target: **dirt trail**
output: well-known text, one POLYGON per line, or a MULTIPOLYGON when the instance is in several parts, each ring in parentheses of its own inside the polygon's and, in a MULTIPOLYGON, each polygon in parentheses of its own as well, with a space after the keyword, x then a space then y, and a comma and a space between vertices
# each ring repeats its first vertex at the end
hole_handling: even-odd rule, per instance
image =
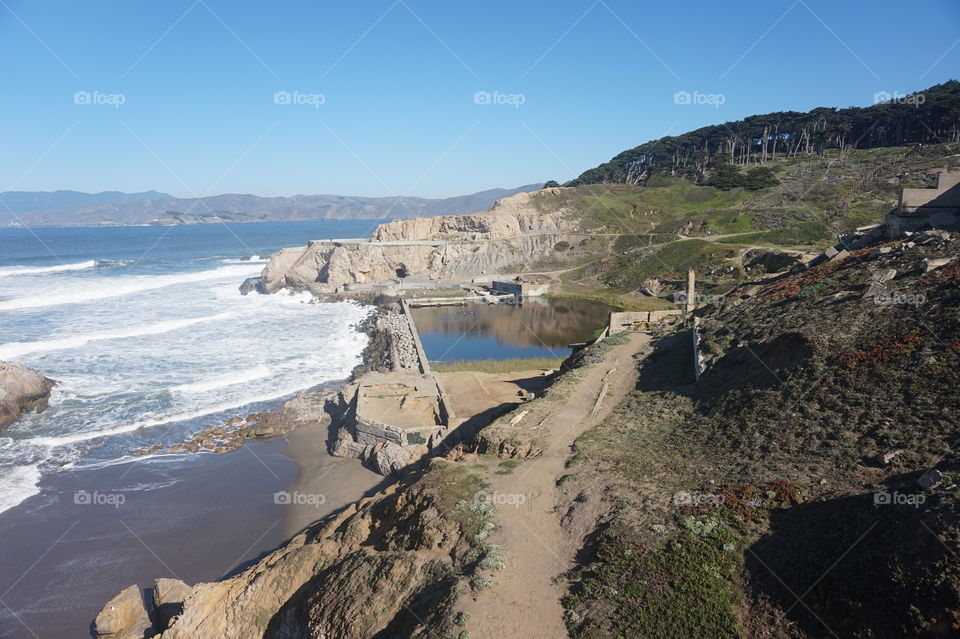
POLYGON ((523 496, 523 504, 515 505, 502 502, 515 500, 494 498, 497 530, 490 542, 500 545, 506 559, 506 568, 495 575, 493 586, 479 592, 464 608, 471 615, 466 627, 472 638, 487 639, 556 639, 567 636, 560 599, 564 590, 553 583, 553 579, 570 568, 581 539, 571 539, 560 526, 560 513, 553 512, 558 500, 556 481, 564 474, 564 464, 570 453, 570 447, 577 437, 604 417, 634 385, 636 368, 633 358, 651 339, 646 334, 630 334, 630 343, 612 348, 602 362, 591 367, 566 398, 558 403, 543 425, 550 428, 550 445, 539 458, 522 462, 510 475, 494 475, 488 490, 496 496, 523 496), (595 411, 595 405, 602 392, 604 397, 595 411))

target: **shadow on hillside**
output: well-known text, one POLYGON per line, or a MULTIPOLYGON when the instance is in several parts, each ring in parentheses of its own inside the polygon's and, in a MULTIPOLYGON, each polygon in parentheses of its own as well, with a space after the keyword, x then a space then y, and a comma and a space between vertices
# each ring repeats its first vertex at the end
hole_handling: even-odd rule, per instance
POLYGON ((689 329, 651 341, 651 352, 645 357, 639 369, 636 390, 646 392, 664 391, 668 390, 690 396, 696 395, 693 361, 692 335, 689 329))
POLYGON ((953 530, 957 521, 955 507, 942 508, 937 496, 928 496, 923 504, 916 503, 918 493, 890 491, 890 495, 900 494, 904 503, 875 503, 875 495, 871 493, 803 504, 771 512, 771 532, 757 541, 745 553, 746 565, 754 591, 773 601, 789 621, 811 637, 955 637, 950 627, 951 616, 960 612, 956 557, 934 533, 953 530))
POLYGON ((690 329, 653 341, 651 353, 640 368, 636 389, 643 392, 658 391, 669 391, 700 400, 716 398, 728 392, 741 389, 762 390, 775 388, 783 384, 791 370, 804 365, 813 353, 812 345, 801 334, 785 333, 766 343, 742 344, 729 349, 724 355, 709 364, 698 380, 695 379, 692 334, 690 329))

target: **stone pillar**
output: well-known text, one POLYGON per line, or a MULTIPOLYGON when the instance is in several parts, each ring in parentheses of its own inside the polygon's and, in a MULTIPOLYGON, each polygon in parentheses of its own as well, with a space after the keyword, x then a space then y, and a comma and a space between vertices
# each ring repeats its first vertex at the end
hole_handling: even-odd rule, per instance
POLYGON ((687 312, 692 312, 696 306, 695 301, 696 297, 695 288, 695 273, 694 269, 688 269, 687 274, 686 295, 685 306, 684 310, 687 312))

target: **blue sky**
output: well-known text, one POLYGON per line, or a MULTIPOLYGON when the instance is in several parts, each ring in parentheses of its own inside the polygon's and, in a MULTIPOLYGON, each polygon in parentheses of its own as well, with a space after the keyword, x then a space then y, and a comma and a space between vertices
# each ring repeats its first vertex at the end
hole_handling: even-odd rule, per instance
POLYGON ((667 3, 619 0, 443 2, 376 0, 358 2, 213 0, 93 1, 0 0, 0 69, 4 85, 0 190, 161 190, 180 196, 226 193, 447 196, 552 179, 564 181, 630 147, 661 136, 768 111, 871 104, 877 91, 908 92, 960 76, 960 4, 952 0, 889 1, 765 0, 667 3), (674 104, 678 90, 698 96, 699 104, 674 104))

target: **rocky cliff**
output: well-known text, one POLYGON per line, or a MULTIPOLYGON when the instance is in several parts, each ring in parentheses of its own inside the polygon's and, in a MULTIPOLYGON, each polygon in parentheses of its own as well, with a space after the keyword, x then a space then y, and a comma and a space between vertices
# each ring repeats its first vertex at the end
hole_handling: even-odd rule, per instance
MULTIPOLYGON (((270 293, 284 288, 309 289, 319 293, 333 292, 345 285, 389 284, 408 278, 415 281, 456 278, 495 273, 510 269, 521 270, 539 262, 576 256, 576 252, 560 254, 554 249, 560 241, 576 247, 587 238, 574 219, 563 212, 541 213, 536 206, 537 194, 521 193, 501 200, 489 211, 467 215, 453 215, 393 222, 378 226, 369 243, 312 242, 305 248, 286 248, 272 258, 262 273, 263 289, 270 293)), ((562 189, 547 189, 552 193, 562 189)))
POLYGON ((50 392, 56 383, 38 372, 20 365, 6 362, 0 362, 0 428, 6 427, 18 418, 23 412, 42 412, 47 408, 50 392))
MULTIPOLYGON (((479 478, 450 462, 438 461, 407 484, 393 486, 315 524, 243 572, 221 582, 196 584, 193 588, 158 584, 156 589, 171 593, 156 607, 150 623, 163 639, 279 638, 446 637, 454 634, 454 607, 460 594, 485 583, 483 574, 497 550, 483 542, 493 527, 490 509, 473 498, 482 487, 479 478), (165 615, 156 613, 163 606, 165 615)), ((99 637, 144 636, 146 613, 133 586, 111 601, 97 619, 95 629, 99 637)))
MULTIPOLYGON (((377 227, 371 239, 378 242, 397 241, 445 240, 450 241, 503 239, 528 234, 555 234, 569 232, 576 229, 561 212, 540 213, 536 206, 537 193, 520 193, 497 201, 489 211, 465 215, 455 215, 394 221, 377 227)), ((544 189, 544 193, 552 194, 567 190, 560 188, 544 189)))

